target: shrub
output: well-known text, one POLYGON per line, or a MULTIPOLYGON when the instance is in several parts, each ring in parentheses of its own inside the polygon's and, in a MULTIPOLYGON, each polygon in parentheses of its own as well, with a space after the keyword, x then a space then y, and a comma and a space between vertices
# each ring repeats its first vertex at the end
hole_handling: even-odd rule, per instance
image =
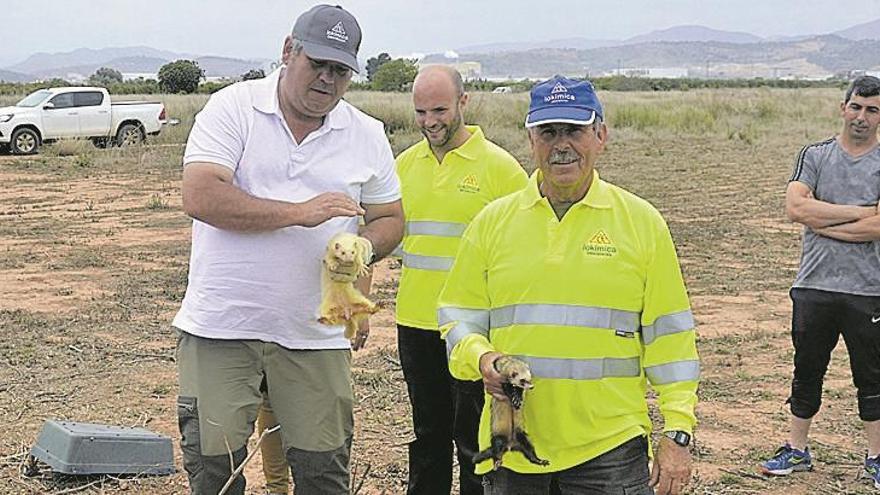
POLYGON ((199 67, 197 62, 189 60, 179 60, 163 65, 160 69, 158 75, 160 87, 165 91, 172 93, 191 93, 195 92, 199 85, 200 80, 204 77, 204 71, 199 67))

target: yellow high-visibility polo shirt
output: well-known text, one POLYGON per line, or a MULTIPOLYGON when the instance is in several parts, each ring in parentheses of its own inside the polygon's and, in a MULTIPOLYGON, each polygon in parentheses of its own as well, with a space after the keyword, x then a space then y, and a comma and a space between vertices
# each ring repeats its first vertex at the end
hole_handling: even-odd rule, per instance
POLYGON ((447 153, 439 164, 426 139, 405 150, 397 159, 405 221, 405 232, 402 245, 402 257, 403 265, 396 302, 396 319, 399 324, 422 329, 437 330, 437 299, 459 244, 461 234, 476 214, 492 201, 523 188, 528 180, 526 173, 510 154, 486 138, 479 126, 466 126, 472 135, 463 145, 447 153))
MULTIPOLYGON (((553 472, 579 465, 638 436, 651 434, 651 424, 645 397, 648 382, 658 394, 658 406, 665 420, 665 430, 693 431, 699 367, 693 319, 670 232, 658 211, 645 200, 601 180, 596 172, 586 196, 558 220, 547 199, 539 194, 540 171, 535 173, 525 189, 491 204, 475 218, 463 236, 461 245, 438 303, 441 329, 450 357, 449 364, 452 375, 461 380, 480 380, 479 359, 484 352, 495 351, 520 357, 530 363, 535 387, 525 397, 524 424, 539 456, 551 462, 546 468, 529 463, 519 452, 505 453, 504 466, 521 474, 553 472)), ((480 425, 480 449, 488 447, 490 440, 490 403, 487 399, 480 425)), ((491 460, 477 466, 478 474, 490 470, 491 460)))

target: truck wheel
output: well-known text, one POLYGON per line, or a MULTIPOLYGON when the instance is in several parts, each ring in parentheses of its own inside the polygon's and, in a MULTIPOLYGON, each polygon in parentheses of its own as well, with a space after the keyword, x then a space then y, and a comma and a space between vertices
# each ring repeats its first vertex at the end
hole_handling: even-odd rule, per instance
POLYGON ((27 128, 19 128, 12 133, 11 137, 10 148, 13 154, 21 155, 37 153, 40 145, 40 139, 38 134, 33 129, 27 128))
POLYGON ((139 125, 129 123, 121 126, 118 130, 115 141, 118 147, 126 147, 139 144, 143 142, 145 138, 143 131, 139 125))

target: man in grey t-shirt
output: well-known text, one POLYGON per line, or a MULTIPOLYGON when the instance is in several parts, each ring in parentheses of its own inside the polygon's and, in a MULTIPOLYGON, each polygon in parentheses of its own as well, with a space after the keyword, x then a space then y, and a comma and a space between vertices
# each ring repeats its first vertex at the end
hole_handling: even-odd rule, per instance
POLYGON ((853 380, 857 389, 859 415, 865 426, 868 448, 865 464, 866 472, 880 489, 880 216, 877 209, 880 198, 880 150, 876 133, 880 124, 880 78, 864 76, 853 81, 841 104, 842 132, 836 137, 804 147, 798 156, 786 193, 786 213, 791 220, 804 225, 803 248, 799 272, 791 290, 793 304, 792 333, 795 367, 789 403, 791 411, 789 440, 760 466, 765 474, 783 475, 812 469, 812 459, 807 442, 811 421, 820 408, 823 379, 833 350, 842 334, 850 356, 853 380))

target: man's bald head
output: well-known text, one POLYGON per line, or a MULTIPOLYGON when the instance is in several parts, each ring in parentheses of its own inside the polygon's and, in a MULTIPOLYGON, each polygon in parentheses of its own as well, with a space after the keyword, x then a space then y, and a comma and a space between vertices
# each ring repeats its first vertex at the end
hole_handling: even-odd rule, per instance
POLYGON ((446 152, 459 146, 467 140, 471 133, 463 126, 463 111, 468 99, 460 74, 452 66, 432 65, 423 68, 418 74, 413 84, 413 99, 416 123, 440 162, 446 152))
POLYGON ((464 93, 464 84, 461 75, 455 68, 445 65, 428 65, 421 69, 415 79, 413 85, 413 92, 416 93, 419 86, 443 84, 447 84, 452 87, 456 97, 461 97, 464 93))

